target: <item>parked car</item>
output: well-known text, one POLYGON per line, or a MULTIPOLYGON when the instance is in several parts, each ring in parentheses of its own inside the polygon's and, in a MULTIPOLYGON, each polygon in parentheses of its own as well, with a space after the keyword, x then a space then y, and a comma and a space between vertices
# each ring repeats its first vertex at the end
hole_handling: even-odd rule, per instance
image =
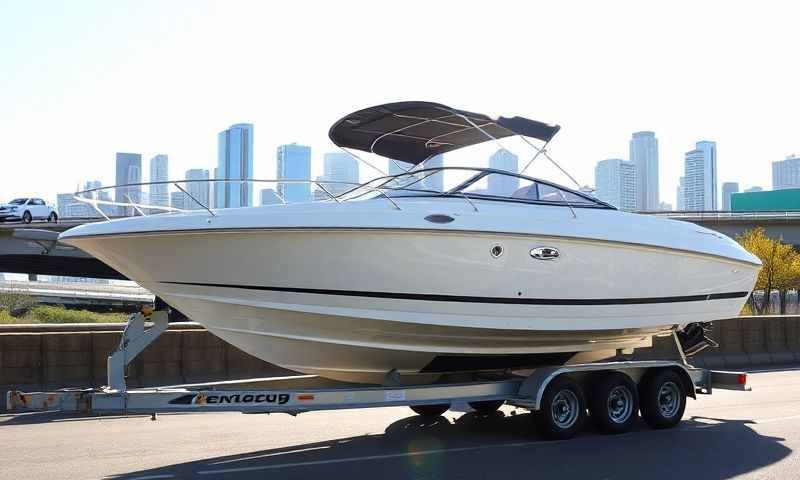
POLYGON ((46 202, 40 198, 18 198, 6 203, 0 205, 0 221, 17 221, 21 220, 25 223, 30 223, 34 220, 44 220, 52 223, 57 222, 58 216, 52 206, 46 204, 46 202))

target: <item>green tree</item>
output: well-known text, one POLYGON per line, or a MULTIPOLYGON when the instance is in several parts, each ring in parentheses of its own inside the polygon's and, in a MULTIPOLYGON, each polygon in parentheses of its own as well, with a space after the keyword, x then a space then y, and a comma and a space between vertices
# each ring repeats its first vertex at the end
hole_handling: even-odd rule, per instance
POLYGON ((786 291, 800 286, 800 254, 789 244, 783 243, 781 238, 776 240, 766 236, 763 228, 758 227, 736 236, 736 240, 747 250, 758 257, 763 263, 754 289, 764 291, 761 301, 752 300, 753 309, 755 314, 764 314, 768 309, 770 293, 773 290, 779 290, 781 299, 781 312, 784 308, 786 291))

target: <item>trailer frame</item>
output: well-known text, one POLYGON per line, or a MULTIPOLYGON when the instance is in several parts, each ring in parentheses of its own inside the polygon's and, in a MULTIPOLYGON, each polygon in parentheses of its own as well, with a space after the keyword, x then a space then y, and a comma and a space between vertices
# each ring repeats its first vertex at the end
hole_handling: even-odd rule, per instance
POLYGON ((718 371, 692 367, 686 360, 676 336, 676 346, 680 354, 680 361, 670 360, 615 361, 569 365, 557 365, 500 374, 477 374, 469 380, 421 385, 391 385, 373 386, 339 383, 332 385, 330 381, 311 375, 128 389, 125 380, 125 367, 168 327, 168 311, 141 311, 131 315, 117 347, 108 357, 108 386, 89 389, 69 389, 50 392, 32 392, 8 391, 6 397, 6 409, 11 412, 52 411, 77 412, 92 414, 155 414, 165 412, 209 412, 236 411, 246 413, 287 413, 292 415, 312 411, 397 406, 450 405, 455 402, 500 402, 537 412, 542 409, 543 396, 555 379, 567 376, 588 388, 588 382, 599 374, 624 373, 638 386, 649 373, 671 369, 682 379, 685 394, 694 398, 699 394, 711 394, 714 389, 748 391, 746 373, 718 371))

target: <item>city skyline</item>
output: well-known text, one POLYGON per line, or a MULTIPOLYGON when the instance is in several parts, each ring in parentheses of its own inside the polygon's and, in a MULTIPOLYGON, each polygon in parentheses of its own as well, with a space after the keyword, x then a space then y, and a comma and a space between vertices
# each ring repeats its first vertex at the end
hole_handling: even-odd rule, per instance
MULTIPOLYGON (((5 196, 54 196, 91 177, 110 185, 115 180, 105 165, 115 151, 141 152, 146 160, 158 153, 168 153, 175 173, 199 166, 213 170, 215 137, 223 126, 246 120, 264 132, 256 149, 254 177, 265 178, 275 173, 274 156, 276 145, 295 140, 320 152, 335 150, 326 137, 329 127, 348 112, 395 100, 432 100, 466 110, 510 117, 520 115, 564 127, 547 148, 582 184, 591 181, 596 160, 628 157, 626 137, 638 130, 656 131, 659 138, 659 191, 669 200, 674 195, 686 147, 699 138, 713 138, 725 151, 717 178, 742 182, 742 187, 771 185, 770 163, 799 150, 795 124, 800 98, 795 93, 800 64, 784 60, 795 56, 793 10, 774 4, 754 9, 741 4, 726 6, 724 19, 714 4, 685 3, 653 5, 646 9, 583 3, 579 19, 573 6, 521 4, 515 16, 500 8, 459 24, 465 29, 503 37, 513 44, 549 44, 539 61, 548 66, 531 89, 531 73, 539 71, 528 59, 481 44, 470 51, 453 52, 446 69, 433 58, 422 59, 412 53, 424 50, 429 40, 387 37, 378 24, 364 22, 365 10, 347 2, 321 6, 306 26, 315 35, 297 36, 295 26, 280 21, 266 30, 261 19, 307 17, 302 4, 248 4, 244 7, 177 2, 144 4, 135 9, 116 3, 53 4, 44 19, 34 3, 7 1, 0 19, 0 69, 8 73, 0 90, 0 130, 3 134, 0 156, 28 166, 0 175, 0 191, 5 196), (340 32, 356 31, 382 38, 384 43, 364 45, 358 55, 371 59, 375 82, 354 82, 351 75, 323 75, 342 69, 341 58, 331 53, 352 50, 352 40, 340 32), (676 35, 675 28, 689 18, 716 18, 703 28, 676 35), (564 20, 594 40, 588 45, 557 26, 564 20), (525 21, 533 16, 550 19, 531 31, 525 21), (437 69, 435 76, 418 76, 420 69, 437 69), (292 38, 294 51, 280 47, 292 38), (504 65, 504 75, 497 76, 497 64, 504 65), (617 74, 586 75, 587 70, 617 74), (238 70, 220 68, 223 60, 238 70), (276 75, 277 67, 292 74, 276 75), (104 28, 86 29, 87 22, 104 28), (326 38, 324 46, 311 38, 326 38), (386 57, 387 48, 397 53, 386 57)), ((426 5, 429 18, 451 18, 454 2, 426 5)), ((398 21, 415 21, 412 8, 394 14, 398 21)))
MULTIPOLYGON (((739 182, 723 182, 725 186, 735 185, 735 189, 726 188, 718 193, 716 142, 701 140, 696 142, 695 149, 685 153, 684 174, 679 179, 675 205, 678 210, 709 210, 730 208, 730 195, 739 191, 739 182)), ((597 162, 595 168, 595 196, 624 210, 634 210, 630 203, 644 201, 635 191, 642 179, 638 173, 634 162, 621 159, 610 159, 597 162), (632 173, 637 182, 632 186, 625 181, 632 173)), ((252 170, 253 124, 235 124, 219 134, 217 174, 222 161, 230 163, 230 130, 242 129, 234 143, 234 155, 241 168, 252 170)), ((322 156, 322 168, 325 173, 315 179, 355 183, 359 181, 360 163, 356 158, 341 152, 324 152, 322 156)), ((143 188, 115 189, 115 199, 129 198, 153 205, 168 205, 177 208, 196 209, 203 208, 188 196, 163 192, 151 185, 146 195, 143 188), (160 197, 166 194, 170 198, 164 204, 160 197)), ((773 187, 797 188, 800 180, 800 160, 794 155, 788 155, 785 159, 772 162, 773 187)), ((274 180, 285 178, 299 178, 310 179, 314 163, 311 147, 294 143, 278 146, 278 170, 282 164, 282 151, 294 148, 299 150, 302 162, 288 167, 295 175, 276 173, 274 180)), ((141 153, 116 152, 116 179, 127 179, 126 183, 144 182, 141 173, 141 153)), ((633 133, 630 142, 631 154, 658 159, 657 139, 653 131, 642 131, 633 133), (642 148, 651 150, 643 154, 636 152, 635 139, 643 137, 651 144, 642 148)), ((70 200, 67 193, 60 193, 55 201, 61 216, 96 216, 96 212, 88 206, 70 200), (69 208, 61 208, 65 203, 69 208)), ((518 156, 502 148, 488 157, 487 163, 490 168, 517 171, 519 167, 518 156)), ((148 182, 181 179, 169 177, 168 154, 157 154, 151 157, 148 182)), ((187 183, 190 193, 208 207, 217 208, 213 184, 187 183)), ((317 200, 329 197, 316 186, 312 196, 311 185, 296 184, 288 190, 304 190, 293 201, 317 200)), ((201 180, 212 178, 207 169, 195 168, 186 171, 185 180, 201 180)), ((388 161, 389 174, 397 174, 413 166, 402 162, 388 161)), ((256 205, 264 203, 266 190, 281 193, 290 185, 277 182, 277 189, 260 189, 256 205)), ((427 188, 442 189, 443 175, 435 175, 426 180, 427 188)), ((425 167, 444 166, 444 157, 440 155, 427 160, 425 167)), ((87 181, 83 189, 96 188, 102 185, 99 180, 87 181)), ((659 196, 657 210, 673 205, 659 196)), ((332 184, 326 188, 334 194, 342 193, 332 184)), ((761 187, 753 186, 743 191, 756 191, 761 187)), ((487 190, 508 188, 489 185, 487 190)), ((118 211, 103 209, 108 213, 118 213, 118 211)), ((501 180, 488 178, 490 183, 501 180)), ((169 186, 163 185, 163 190, 168 191, 169 186)), ((298 157, 296 152, 289 156, 298 157)))

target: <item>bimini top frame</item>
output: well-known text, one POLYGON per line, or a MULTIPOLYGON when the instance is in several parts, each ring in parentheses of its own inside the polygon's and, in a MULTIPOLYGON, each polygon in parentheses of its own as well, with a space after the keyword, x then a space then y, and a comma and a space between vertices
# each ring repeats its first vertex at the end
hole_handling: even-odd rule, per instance
POLYGON ((437 103, 417 101, 409 101, 385 104, 368 108, 349 114, 335 123, 328 132, 333 143, 342 148, 350 148, 417 165, 434 156, 472 145, 516 135, 537 139, 548 143, 561 127, 519 117, 501 117, 494 119, 486 115, 456 109, 437 103))

